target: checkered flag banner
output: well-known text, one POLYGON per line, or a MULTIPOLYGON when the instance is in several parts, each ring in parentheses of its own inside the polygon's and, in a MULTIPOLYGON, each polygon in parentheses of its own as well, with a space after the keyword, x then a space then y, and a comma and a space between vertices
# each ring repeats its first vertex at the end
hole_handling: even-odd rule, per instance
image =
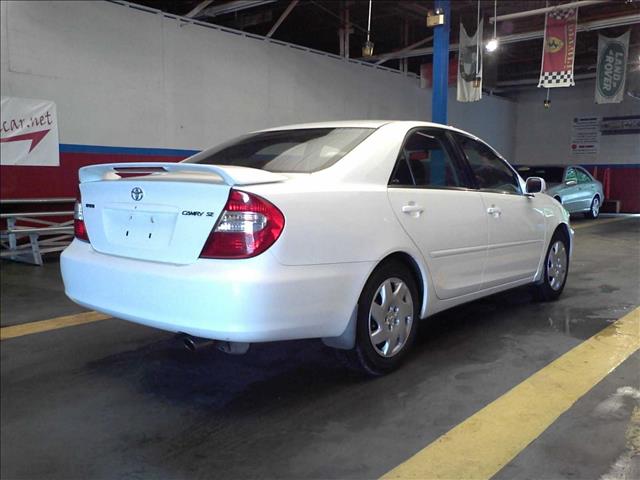
POLYGON ((563 20, 568 19, 572 17, 576 17, 577 15, 577 8, 573 9, 565 9, 557 10, 549 12, 549 16, 553 18, 555 20, 563 20))
POLYGON ((544 41, 541 71, 538 87, 550 88, 561 87, 567 87, 575 85, 574 78, 574 69, 575 49, 577 30, 577 8, 553 10, 546 15, 544 41))
POLYGON ((574 85, 573 72, 571 71, 560 71, 558 72, 543 72, 541 75, 539 87, 544 87, 548 88, 557 87, 570 86, 574 85))

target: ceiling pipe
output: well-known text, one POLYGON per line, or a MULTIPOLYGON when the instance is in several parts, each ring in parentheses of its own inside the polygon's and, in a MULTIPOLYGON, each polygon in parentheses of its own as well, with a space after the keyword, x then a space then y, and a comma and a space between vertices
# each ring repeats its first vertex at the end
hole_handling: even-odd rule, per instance
POLYGON ((599 4, 605 3, 609 3, 609 0, 581 0, 578 1, 547 7, 504 15, 491 17, 489 19, 489 23, 511 20, 544 14, 549 12, 571 8, 576 8, 599 4))
POLYGON ((210 6, 198 13, 197 17, 213 17, 226 14, 233 13, 244 10, 261 6, 267 4, 274 3, 278 0, 236 0, 224 4, 218 5, 210 6))
POLYGON ((215 0, 204 0, 194 8, 185 15, 185 17, 189 18, 193 18, 197 16, 200 12, 209 6, 215 0))
MULTIPOLYGON (((624 16, 582 23, 577 25, 577 32, 598 30, 602 29, 636 24, 640 22, 640 14, 632 14, 624 16)), ((409 58, 430 55, 433 53, 433 47, 416 49, 406 52, 401 52, 391 53, 367 59, 368 60, 379 60, 384 57, 387 60, 403 58, 409 58)), ((501 36, 499 40, 501 45, 543 38, 544 34, 543 30, 526 32, 516 34, 501 36)), ((454 51, 458 49, 460 45, 456 44, 450 44, 450 51, 454 51)))
POLYGON ((271 38, 276 31, 283 22, 291 12, 295 8, 299 1, 300 0, 291 0, 291 1, 285 10, 276 22, 269 31, 266 36, 267 38, 271 38))
MULTIPOLYGON (((429 36, 406 47, 396 51, 390 53, 389 55, 396 55, 408 52, 432 40, 434 36, 429 36)), ((393 58, 398 58, 396 57, 392 57, 385 55, 386 56, 381 56, 379 60, 375 62, 375 65, 380 65, 393 58)))

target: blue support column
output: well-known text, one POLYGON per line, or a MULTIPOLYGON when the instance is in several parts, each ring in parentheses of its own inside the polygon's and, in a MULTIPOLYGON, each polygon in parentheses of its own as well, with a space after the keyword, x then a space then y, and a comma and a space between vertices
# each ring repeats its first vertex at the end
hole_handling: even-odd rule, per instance
POLYGON ((432 122, 447 124, 447 101, 449 56, 450 16, 450 0, 435 0, 435 8, 443 10, 445 22, 444 25, 434 27, 434 36, 432 80, 432 122))

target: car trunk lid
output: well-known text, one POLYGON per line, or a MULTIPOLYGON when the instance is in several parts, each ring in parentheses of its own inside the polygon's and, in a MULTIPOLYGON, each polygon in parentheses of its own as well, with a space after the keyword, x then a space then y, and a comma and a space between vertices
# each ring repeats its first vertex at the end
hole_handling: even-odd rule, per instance
POLYGON ((90 241, 94 249, 101 253, 144 260, 178 264, 189 264, 196 261, 211 231, 223 210, 232 187, 286 181, 286 176, 252 168, 178 163, 128 163, 98 165, 81 168, 79 173, 83 215, 90 241))

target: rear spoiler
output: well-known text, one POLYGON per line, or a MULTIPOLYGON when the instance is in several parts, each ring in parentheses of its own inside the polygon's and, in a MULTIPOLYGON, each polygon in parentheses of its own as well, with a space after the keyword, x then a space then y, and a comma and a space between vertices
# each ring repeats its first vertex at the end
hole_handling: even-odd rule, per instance
POLYGON ((79 179, 81 183, 120 179, 135 174, 156 176, 171 173, 197 174, 202 176, 202 181, 216 183, 222 182, 230 186, 280 182, 289 178, 284 175, 247 167, 210 165, 190 163, 141 162, 115 163, 86 166, 79 169, 79 179))

